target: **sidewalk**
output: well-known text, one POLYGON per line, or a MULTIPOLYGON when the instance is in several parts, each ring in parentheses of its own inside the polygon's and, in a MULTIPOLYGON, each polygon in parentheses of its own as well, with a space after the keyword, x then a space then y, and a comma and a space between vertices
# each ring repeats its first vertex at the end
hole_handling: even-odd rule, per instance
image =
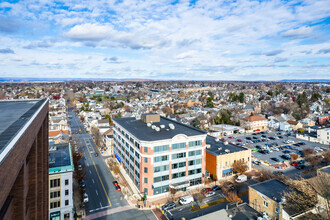
POLYGON ((86 216, 86 213, 85 208, 80 205, 84 204, 80 202, 82 202, 82 195, 80 195, 80 187, 75 178, 73 178, 73 194, 74 208, 76 211, 77 217, 81 219, 82 218, 83 220, 86 216))

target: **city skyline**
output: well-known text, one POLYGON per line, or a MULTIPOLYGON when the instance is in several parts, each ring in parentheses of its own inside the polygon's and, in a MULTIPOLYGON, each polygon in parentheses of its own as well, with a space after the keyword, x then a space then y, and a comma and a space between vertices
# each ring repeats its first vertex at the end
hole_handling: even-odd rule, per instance
POLYGON ((235 2, 219 1, 159 1, 155 2, 117 1, 113 3, 106 1, 39 1, 14 1, 0 3, 0 37, 2 44, 0 51, 1 66, 0 77, 35 78, 140 78, 157 80, 265 80, 300 79, 330 79, 329 68, 330 45, 329 40, 329 14, 330 6, 327 1, 239 1, 235 2))

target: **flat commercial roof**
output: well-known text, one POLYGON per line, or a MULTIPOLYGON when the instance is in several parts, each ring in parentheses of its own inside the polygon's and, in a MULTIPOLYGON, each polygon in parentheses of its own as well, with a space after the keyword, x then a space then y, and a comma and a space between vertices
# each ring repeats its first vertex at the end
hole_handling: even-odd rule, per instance
POLYGON ((32 122, 29 121, 35 117, 47 100, 43 99, 44 100, 26 100, 20 101, 22 100, 8 101, 0 101, 0 125, 1 123, 0 130, 0 163, 5 156, 6 156, 10 149, 6 149, 7 145, 23 130, 27 128, 25 126, 32 122))
POLYGON ((250 187, 263 194, 269 198, 277 202, 280 202, 282 197, 283 197, 283 193, 288 192, 289 192, 289 187, 283 183, 276 179, 273 179, 269 180, 249 186, 250 187))
POLYGON ((228 154, 229 153, 234 153, 236 152, 248 150, 247 148, 237 146, 229 143, 227 144, 224 143, 226 142, 219 140, 220 141, 216 141, 216 138, 208 135, 206 139, 206 144, 211 146, 207 148, 206 147, 206 151, 216 156, 227 154, 226 150, 229 150, 228 154))
POLYGON ((148 125, 141 120, 137 120, 135 117, 123 118, 117 118, 113 120, 133 135, 140 140, 147 141, 153 141, 166 139, 170 139, 179 134, 183 134, 189 136, 194 136, 206 134, 207 132, 178 122, 161 116, 160 118, 160 122, 155 122, 151 124, 160 127, 160 125, 165 125, 165 128, 160 128, 160 131, 157 131, 147 126, 148 125), (169 124, 173 124, 176 128, 174 130, 170 129, 169 124))
POLYGON ((72 157, 71 150, 71 145, 68 143, 65 143, 61 144, 57 144, 49 146, 49 174, 59 173, 64 172, 69 172, 74 170, 72 157))

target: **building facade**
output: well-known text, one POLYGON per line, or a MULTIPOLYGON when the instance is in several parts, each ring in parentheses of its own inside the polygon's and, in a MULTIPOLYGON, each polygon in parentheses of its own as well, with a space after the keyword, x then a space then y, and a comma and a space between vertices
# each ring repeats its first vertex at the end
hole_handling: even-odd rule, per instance
POLYGON ((65 143, 61 144, 56 144, 49 147, 49 208, 50 212, 49 219, 52 220, 69 220, 73 219, 73 177, 74 167, 72 158, 71 147, 69 143, 65 143))
POLYGON ((207 136, 206 141, 206 169, 207 171, 213 179, 221 179, 233 175, 233 170, 232 165, 237 161, 241 161, 246 162, 247 170, 251 170, 251 149, 246 148, 227 143, 210 136, 207 136))
POLYGON ((186 190, 204 183, 205 167, 206 163, 205 159, 206 133, 200 130, 160 116, 155 114, 147 114, 142 116, 142 119, 130 118, 126 118, 114 119, 114 155, 119 163, 125 170, 140 193, 152 197, 167 193, 171 190, 177 191, 182 190, 186 190))
POLYGON ((248 117, 247 117, 242 120, 241 121, 241 126, 245 128, 245 130, 256 131, 261 131, 268 130, 268 121, 267 119, 260 116, 250 116, 248 117))
POLYGON ((0 219, 48 219, 48 111, 48 101, 44 99, 42 100, 6 101, 0 101, 0 122, 1 124, 0 131, 0 219))

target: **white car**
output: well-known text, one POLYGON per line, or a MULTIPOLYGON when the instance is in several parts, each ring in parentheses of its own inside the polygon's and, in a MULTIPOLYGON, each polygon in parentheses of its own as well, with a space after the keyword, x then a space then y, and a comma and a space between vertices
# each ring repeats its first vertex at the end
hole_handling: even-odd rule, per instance
POLYGON ((214 195, 217 194, 213 191, 210 191, 206 193, 205 196, 205 197, 209 197, 214 195))
POLYGON ((89 201, 88 196, 87 192, 86 194, 85 192, 84 195, 83 202, 86 203, 89 201))

